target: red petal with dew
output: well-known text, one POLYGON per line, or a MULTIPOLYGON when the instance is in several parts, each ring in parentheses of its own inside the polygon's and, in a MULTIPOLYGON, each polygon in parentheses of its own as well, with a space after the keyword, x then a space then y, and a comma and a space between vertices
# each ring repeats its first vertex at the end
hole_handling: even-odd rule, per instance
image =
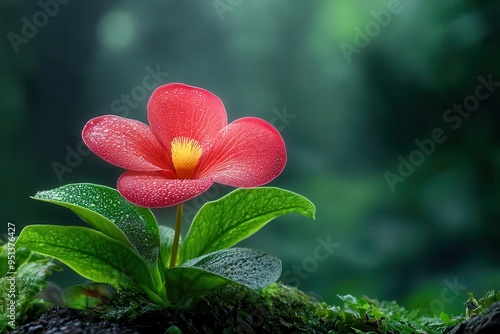
POLYGON ((210 141, 223 127, 227 125, 227 116, 223 103, 218 97, 206 90, 195 87, 177 83, 173 83, 158 87, 153 93, 148 103, 148 120, 152 130, 155 135, 165 146, 170 153, 170 144, 174 138, 180 136, 184 136, 196 140, 201 143, 206 141, 210 141))
POLYGON ((128 171, 124 173, 119 179, 117 185, 118 191, 129 201, 139 206, 151 208, 166 207, 175 205, 186 201, 197 196, 204 192, 214 183, 210 178, 190 179, 172 179, 168 178, 161 172, 149 172, 145 173, 128 171))
POLYGON ((284 142, 279 132, 269 123, 259 118, 247 117, 236 120, 221 130, 214 142, 214 147, 201 158, 196 174, 197 177, 211 177, 215 182, 236 187, 256 187, 270 182, 282 172, 286 163, 286 150, 284 142))
POLYGON ((107 115, 94 118, 87 122, 82 132, 82 137, 85 143, 93 152, 106 161, 117 166, 130 170, 143 171, 172 170, 167 164, 165 149, 161 143, 157 140, 148 126, 138 121, 111 115, 107 115))

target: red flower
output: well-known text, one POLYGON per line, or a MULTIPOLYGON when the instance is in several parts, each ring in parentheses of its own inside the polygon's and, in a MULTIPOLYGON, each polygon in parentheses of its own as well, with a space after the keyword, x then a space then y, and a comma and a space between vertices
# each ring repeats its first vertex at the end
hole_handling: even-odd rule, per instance
POLYGON ((118 180, 117 188, 126 199, 135 204, 146 207, 163 207, 175 205, 188 200, 204 192, 215 182, 236 187, 255 187, 268 183, 281 173, 286 163, 286 150, 282 137, 272 125, 259 118, 246 117, 227 124, 227 116, 222 102, 217 96, 203 89, 182 84, 175 83, 162 86, 154 91, 147 105, 149 127, 141 122, 112 115, 103 116, 92 119, 85 125, 82 134, 83 140, 91 150, 103 159, 110 163, 128 170, 118 180))

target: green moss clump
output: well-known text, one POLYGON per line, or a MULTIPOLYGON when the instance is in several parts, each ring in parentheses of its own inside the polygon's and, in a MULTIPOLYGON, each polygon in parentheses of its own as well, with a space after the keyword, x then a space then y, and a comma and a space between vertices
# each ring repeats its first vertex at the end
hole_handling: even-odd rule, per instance
POLYGON ((175 310, 162 308, 147 303, 146 298, 122 294, 121 303, 128 306, 109 308, 105 316, 109 319, 124 321, 139 331, 144 330, 144 325, 150 326, 149 333, 155 333, 154 328, 159 328, 158 333, 163 333, 168 329, 170 333, 255 333, 433 333, 442 332, 449 324, 439 317, 422 317, 418 311, 408 311, 394 302, 380 302, 366 298, 356 298, 352 296, 339 296, 342 302, 342 306, 334 306, 319 302, 295 288, 276 283, 265 288, 258 293, 240 286, 227 286, 196 301, 192 300, 182 308, 175 310))
POLYGON ((138 328, 136 324, 147 324, 154 328, 163 328, 163 333, 167 328, 173 333, 189 333, 193 332, 212 333, 238 333, 292 333, 296 332, 307 333, 322 332, 328 324, 323 320, 315 315, 319 304, 310 297, 296 289, 279 284, 273 284, 258 293, 242 286, 227 286, 214 292, 199 300, 192 300, 182 308, 174 310, 162 308, 146 303, 145 298, 140 298, 136 295, 132 297, 126 293, 122 295, 120 303, 125 306, 115 306, 106 310, 105 317, 128 322, 130 326, 138 328), (130 300, 135 300, 131 306, 130 300))

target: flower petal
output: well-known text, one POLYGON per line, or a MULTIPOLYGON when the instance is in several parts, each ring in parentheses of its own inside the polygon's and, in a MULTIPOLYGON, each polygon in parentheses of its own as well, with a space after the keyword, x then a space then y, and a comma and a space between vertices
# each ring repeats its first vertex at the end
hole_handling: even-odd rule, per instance
POLYGON ((107 115, 94 118, 87 122, 82 132, 82 137, 85 143, 93 152, 106 161, 117 166, 130 170, 143 171, 172 170, 169 166, 165 150, 161 143, 157 140, 148 126, 138 121, 124 118, 112 115, 107 115))
POLYGON ((137 205, 150 208, 166 207, 175 205, 186 201, 206 191, 214 182, 209 178, 191 179, 171 179, 161 172, 131 172, 126 172, 119 178, 117 186, 118 190, 127 200, 137 205))
POLYGON ((215 139, 213 148, 201 158, 198 169, 195 173, 196 177, 211 177, 215 182, 237 187, 256 187, 270 182, 282 172, 286 163, 286 150, 284 142, 279 132, 269 123, 259 118, 247 117, 236 120, 220 131, 219 136, 215 139))
POLYGON ((164 145, 169 151, 172 140, 176 137, 182 136, 194 139, 201 143, 214 137, 223 127, 227 125, 227 116, 223 103, 218 97, 206 90, 195 87, 177 83, 159 86, 153 93, 148 103, 148 120, 152 130, 155 135, 164 145))

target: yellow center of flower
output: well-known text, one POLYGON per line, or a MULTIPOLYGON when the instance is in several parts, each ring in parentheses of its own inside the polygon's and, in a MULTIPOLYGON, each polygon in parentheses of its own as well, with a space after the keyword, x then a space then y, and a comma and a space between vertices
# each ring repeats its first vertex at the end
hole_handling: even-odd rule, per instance
POLYGON ((173 164, 178 178, 183 179, 188 179, 192 177, 195 169, 199 161, 203 151, 200 145, 196 140, 185 137, 177 137, 172 140, 171 145, 171 155, 173 164))

